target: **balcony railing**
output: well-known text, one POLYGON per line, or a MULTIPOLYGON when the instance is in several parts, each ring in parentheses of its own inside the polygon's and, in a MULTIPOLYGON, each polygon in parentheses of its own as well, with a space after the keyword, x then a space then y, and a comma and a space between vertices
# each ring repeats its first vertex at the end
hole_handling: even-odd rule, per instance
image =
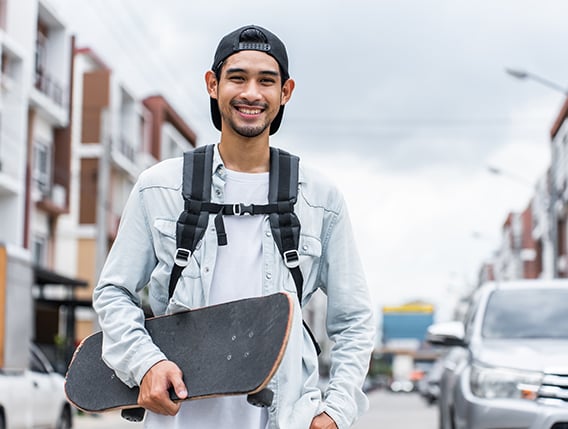
POLYGON ((129 161, 134 162, 135 160, 135 150, 132 143, 131 143, 130 139, 129 139, 123 135, 120 137, 116 146, 117 151, 120 153, 128 159, 129 161))
POLYGON ((37 69, 35 77, 35 87, 53 101, 60 107, 65 108, 67 104, 67 96, 66 98, 67 91, 63 89, 62 85, 58 81, 43 70, 41 69, 37 69))

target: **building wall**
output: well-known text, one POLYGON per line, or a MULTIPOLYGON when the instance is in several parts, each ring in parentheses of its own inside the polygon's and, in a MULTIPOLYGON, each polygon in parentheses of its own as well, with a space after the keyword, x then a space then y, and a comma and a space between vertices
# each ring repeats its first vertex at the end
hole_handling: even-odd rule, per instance
POLYGON ((2 104, 11 108, 1 108, 0 151, 0 208, 1 212, 9 222, 0 222, 0 240, 7 243, 23 246, 25 224, 24 220, 25 200, 25 171, 27 151, 26 138, 27 130, 28 104, 27 100, 33 56, 33 42, 37 5, 35 1, 24 2, 20 7, 15 7, 15 0, 4 5, 5 15, 4 19, 5 23, 4 30, 0 30, 1 36, 0 46, 2 51, 2 83, 1 88, 2 104))
MULTIPOLYGON (((96 239, 80 238, 78 241, 77 253, 78 251, 77 266, 77 270, 80 275, 80 277, 88 281, 91 285, 95 283, 96 279, 95 265, 92 263, 96 258, 96 239)), ((76 291, 76 297, 82 299, 91 299, 92 289, 88 288, 87 288, 76 291)))

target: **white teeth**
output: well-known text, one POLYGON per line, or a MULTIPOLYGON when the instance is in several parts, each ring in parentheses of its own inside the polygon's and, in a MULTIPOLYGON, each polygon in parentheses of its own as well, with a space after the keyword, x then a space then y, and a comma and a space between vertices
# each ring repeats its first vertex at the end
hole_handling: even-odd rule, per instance
POLYGON ((262 111, 259 109, 250 109, 240 108, 239 110, 243 113, 253 115, 258 114, 262 111))

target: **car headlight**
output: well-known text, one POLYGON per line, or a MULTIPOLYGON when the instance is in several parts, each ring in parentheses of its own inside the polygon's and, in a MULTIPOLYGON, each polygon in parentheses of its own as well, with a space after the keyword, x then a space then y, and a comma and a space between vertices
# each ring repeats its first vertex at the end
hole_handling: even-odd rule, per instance
POLYGON ((470 380, 471 391, 475 396, 488 399, 497 398, 525 399, 532 400, 536 399, 538 390, 541 384, 543 375, 539 372, 527 371, 520 371, 506 368, 483 366, 478 364, 474 364, 471 369, 470 380))

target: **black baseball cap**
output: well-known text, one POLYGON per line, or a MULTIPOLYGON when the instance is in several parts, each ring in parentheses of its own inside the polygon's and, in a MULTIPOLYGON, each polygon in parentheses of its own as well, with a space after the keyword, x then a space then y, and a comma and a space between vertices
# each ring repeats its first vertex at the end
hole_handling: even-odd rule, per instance
MULTIPOLYGON (((212 71, 218 74, 225 60, 230 56, 238 52, 248 50, 254 50, 264 52, 272 57, 276 60, 280 67, 283 82, 289 79, 287 51, 284 44, 275 34, 259 26, 253 25, 249 25, 240 28, 228 34, 222 38, 216 50, 212 67, 212 71), (249 30, 255 30, 265 40, 262 42, 250 42, 243 38, 243 34, 249 30)), ((221 132, 221 117, 217 100, 212 98, 210 100, 212 121, 217 129, 221 132)), ((284 105, 282 105, 277 115, 271 124, 270 129, 270 135, 274 134, 278 129, 282 120, 284 109, 284 105)))

